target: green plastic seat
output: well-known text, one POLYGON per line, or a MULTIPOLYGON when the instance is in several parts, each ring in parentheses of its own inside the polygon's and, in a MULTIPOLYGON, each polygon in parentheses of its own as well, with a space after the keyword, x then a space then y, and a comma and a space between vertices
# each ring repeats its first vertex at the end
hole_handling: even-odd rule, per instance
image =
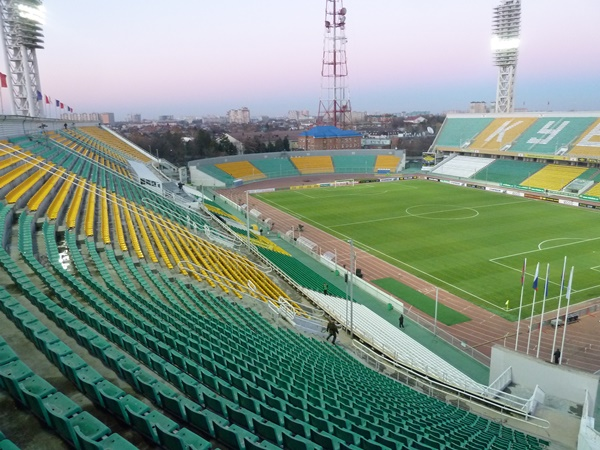
POLYGON ((18 359, 7 363, 0 367, 0 382, 13 398, 22 405, 26 406, 27 404, 20 385, 20 382, 34 375, 30 368, 20 360, 18 359))
POLYGON ((173 421, 161 413, 155 410, 144 413, 140 413, 133 410, 127 404, 126 409, 133 428, 157 444, 159 444, 158 436, 156 430, 158 426, 162 427, 164 431, 171 432, 179 427, 176 422, 173 421))
POLYGON ((185 408, 188 422, 212 438, 215 438, 215 430, 214 426, 216 422, 222 426, 227 426, 229 422, 223 417, 218 415, 207 409, 200 409, 200 406, 195 407, 186 403, 185 408))
POLYGON ((56 388, 49 383, 44 379, 36 375, 22 380, 19 384, 21 391, 26 403, 34 414, 48 426, 52 426, 46 409, 43 403, 44 398, 56 392, 56 388))
POLYGON ((283 445, 283 434, 288 433, 289 435, 289 431, 282 427, 266 421, 253 417, 253 425, 254 433, 258 435, 259 437, 277 445, 277 446, 282 447, 283 445))
POLYGON ((76 448, 81 449, 83 448, 83 441, 87 440, 96 441, 100 440, 111 433, 110 429, 102 422, 84 410, 82 413, 76 415, 68 421, 69 432, 73 433, 72 435, 76 448), (80 439, 80 435, 86 438, 87 439, 80 439))
POLYGON ((223 426, 218 423, 214 423, 215 434, 215 438, 226 445, 231 449, 244 450, 245 446, 244 441, 247 440, 255 442, 259 441, 258 437, 249 431, 242 428, 234 424, 230 424, 229 426, 223 426))
POLYGON ((195 433, 185 428, 178 429, 173 431, 164 430, 159 423, 156 428, 160 444, 165 448, 172 450, 204 450, 211 449, 212 445, 207 441, 195 433))

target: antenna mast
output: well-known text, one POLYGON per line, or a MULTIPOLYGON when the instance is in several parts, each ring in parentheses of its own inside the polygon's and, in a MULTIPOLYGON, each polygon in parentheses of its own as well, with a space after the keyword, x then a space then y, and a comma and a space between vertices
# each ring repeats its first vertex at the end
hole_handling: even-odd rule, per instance
POLYGON ((351 108, 346 80, 348 75, 346 55, 346 44, 347 40, 345 36, 346 12, 342 0, 326 0, 324 43, 323 49, 321 94, 317 122, 322 125, 331 125, 343 128, 351 122, 351 108))

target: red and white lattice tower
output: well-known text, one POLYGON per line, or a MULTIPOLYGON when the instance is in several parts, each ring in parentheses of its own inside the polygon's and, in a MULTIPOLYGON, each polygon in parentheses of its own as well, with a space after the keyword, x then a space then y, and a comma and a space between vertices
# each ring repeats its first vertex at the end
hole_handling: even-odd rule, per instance
POLYGON ((346 10, 343 6, 343 0, 326 0, 324 44, 323 51, 321 95, 317 122, 322 125, 331 125, 343 128, 351 123, 351 107, 347 85, 348 72, 347 68, 345 27, 346 23, 346 10))

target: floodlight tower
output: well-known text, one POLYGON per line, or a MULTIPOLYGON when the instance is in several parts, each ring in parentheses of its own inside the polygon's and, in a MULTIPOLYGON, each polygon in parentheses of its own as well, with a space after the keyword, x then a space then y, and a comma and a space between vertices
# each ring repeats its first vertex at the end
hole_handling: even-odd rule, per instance
POLYGON ((41 90, 38 66, 36 54, 36 49, 42 49, 43 39, 42 28, 45 18, 45 10, 42 4, 42 0, 0 0, 0 19, 8 74, 7 81, 13 107, 14 114, 35 117, 39 117, 42 110, 41 90))
POLYGON ((496 101, 496 113, 508 113, 513 111, 514 85, 519 43, 521 12, 521 0, 501 0, 500 5, 494 8, 491 45, 494 59, 494 65, 499 68, 496 101))
POLYGON ((324 44, 323 49, 321 96, 319 105, 318 120, 320 124, 334 125, 343 128, 351 122, 351 106, 346 81, 348 75, 346 53, 346 44, 347 40, 345 36, 346 12, 342 0, 326 0, 324 44))

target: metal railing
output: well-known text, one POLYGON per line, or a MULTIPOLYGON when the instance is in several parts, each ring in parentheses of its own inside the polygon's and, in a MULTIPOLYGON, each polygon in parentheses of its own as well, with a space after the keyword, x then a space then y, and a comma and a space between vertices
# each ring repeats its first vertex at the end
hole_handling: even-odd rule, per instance
POLYGON ((545 429, 550 427, 550 423, 544 419, 533 416, 524 407, 532 400, 512 396, 508 404, 503 401, 507 397, 490 398, 484 394, 476 393, 451 385, 444 384, 400 364, 374 351, 360 342, 353 341, 353 350, 356 356, 380 373, 384 373, 391 378, 425 394, 450 404, 456 404, 460 407, 461 402, 465 402, 465 409, 476 405, 492 413, 505 415, 513 419, 545 429))

